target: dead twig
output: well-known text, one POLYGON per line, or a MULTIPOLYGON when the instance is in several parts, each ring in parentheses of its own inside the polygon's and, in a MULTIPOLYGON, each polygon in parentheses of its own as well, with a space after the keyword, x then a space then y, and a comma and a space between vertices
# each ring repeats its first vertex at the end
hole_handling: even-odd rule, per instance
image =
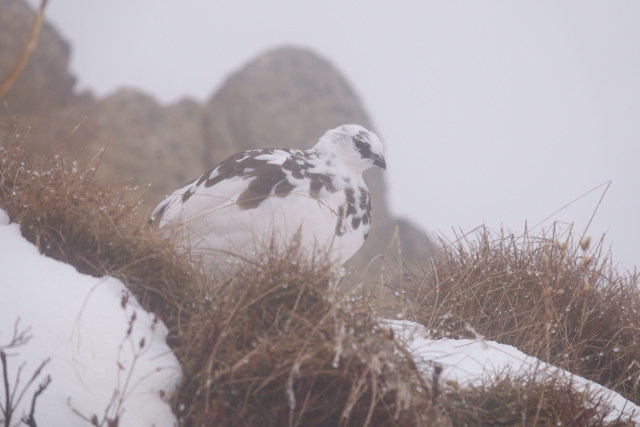
POLYGON ((44 13, 48 0, 41 0, 39 9, 29 35, 19 57, 9 74, 0 84, 0 97, 1 97, 8 93, 13 86, 17 78, 20 74, 27 62, 29 57, 36 46, 38 37, 44 20, 44 13))
POLYGON ((28 417, 22 417, 21 421, 30 427, 37 427, 37 424, 35 420, 35 411, 36 401, 42 392, 44 392, 51 382, 51 377, 47 376, 43 382, 39 386, 38 390, 34 394, 32 398, 31 407, 30 412, 28 417))
POLYGON ((5 426, 10 426, 13 408, 11 403, 11 399, 7 368, 6 355, 4 351, 0 351, 0 361, 2 365, 3 380, 5 396, 5 403, 3 408, 0 404, 0 409, 3 415, 5 422, 5 426))
MULTIPOLYGON (((31 377, 16 396, 18 389, 20 377, 24 363, 18 370, 12 392, 9 382, 8 365, 5 351, 0 351, 0 363, 2 366, 2 374, 5 397, 4 405, 0 403, 0 411, 4 418, 4 427, 12 426, 11 421, 15 411, 26 392, 41 373, 45 366, 49 363, 50 359, 45 359, 36 370, 31 377)), ((37 427, 34 416, 36 401, 40 394, 47 388, 51 381, 50 376, 47 376, 32 397, 31 408, 30 413, 28 417, 23 417, 21 421, 32 427, 37 427)))

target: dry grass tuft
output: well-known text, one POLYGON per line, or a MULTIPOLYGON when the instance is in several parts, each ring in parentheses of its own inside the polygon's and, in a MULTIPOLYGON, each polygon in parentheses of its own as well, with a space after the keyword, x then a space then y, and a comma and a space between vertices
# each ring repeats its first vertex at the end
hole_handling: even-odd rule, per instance
POLYGON ((22 234, 46 255, 73 265, 81 272, 99 277, 109 275, 119 278, 134 292, 145 306, 165 317, 178 310, 189 283, 194 281, 195 274, 182 256, 175 252, 167 241, 145 226, 145 220, 137 201, 124 198, 123 193, 132 190, 97 183, 96 170, 99 159, 95 159, 87 165, 80 166, 75 162, 68 164, 59 155, 46 159, 38 159, 24 151, 18 138, 0 145, 0 204, 12 220, 20 223, 22 234), (176 287, 175 283, 185 283, 184 289, 176 287))
POLYGON ((515 346, 522 351, 616 390, 635 403, 640 403, 640 293, 637 273, 619 273, 603 253, 602 240, 593 246, 589 240, 577 242, 571 230, 560 241, 555 228, 547 235, 537 237, 526 233, 519 237, 503 233, 495 233, 483 228, 453 243, 440 241, 441 250, 434 253, 430 265, 425 266, 421 275, 412 278, 411 293, 417 307, 414 317, 429 329, 442 336, 474 338, 479 334, 488 339, 515 346))
POLYGON ((453 426, 573 426, 577 427, 616 426, 633 426, 636 424, 621 417, 606 421, 611 410, 595 397, 576 392, 567 381, 552 377, 543 382, 535 378, 535 374, 530 374, 527 378, 515 377, 509 374, 501 374, 484 382, 480 385, 474 385, 463 388, 453 386, 446 388, 443 401, 444 410, 453 426))
POLYGON ((194 373, 186 378, 178 397, 178 403, 190 402, 180 414, 184 425, 339 425, 417 425, 425 423, 426 391, 417 369, 389 331, 380 326, 364 302, 351 300, 341 293, 336 272, 323 261, 316 262, 295 245, 283 253, 274 248, 255 258, 253 267, 241 271, 214 293, 205 289, 193 308, 181 334, 192 349, 187 370, 194 373), (196 327, 206 323, 206 328, 196 327))

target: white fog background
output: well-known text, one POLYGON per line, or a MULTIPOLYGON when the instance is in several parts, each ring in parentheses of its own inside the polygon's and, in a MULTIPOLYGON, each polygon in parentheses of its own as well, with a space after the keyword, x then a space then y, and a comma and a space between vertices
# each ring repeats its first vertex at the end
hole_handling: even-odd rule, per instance
MULTIPOLYGON (((264 51, 284 44, 307 47, 331 61, 353 86, 371 116, 386 147, 391 208, 395 214, 408 217, 432 233, 452 236, 452 228, 467 231, 483 223, 496 230, 502 225, 520 233, 526 220, 531 227, 580 195, 608 180, 613 181, 587 233, 597 239, 604 232, 620 267, 630 269, 640 264, 640 190, 640 2, 635 0, 415 1, 326 0, 314 2, 294 0, 249 1, 165 0, 50 0, 46 16, 73 46, 71 68, 79 80, 78 89, 89 89, 102 96, 122 87, 135 87, 168 104, 186 96, 204 101, 223 83, 227 76, 264 51)), ((605 188, 601 187, 552 218, 564 222, 574 222, 579 232, 585 228, 605 188)), ((195 177, 203 171, 184 171, 195 177)))

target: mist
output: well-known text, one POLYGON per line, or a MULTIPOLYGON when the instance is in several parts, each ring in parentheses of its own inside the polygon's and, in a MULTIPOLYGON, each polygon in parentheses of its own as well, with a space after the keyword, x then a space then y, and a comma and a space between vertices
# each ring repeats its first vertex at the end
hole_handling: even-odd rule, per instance
POLYGON ((431 233, 453 238, 455 229, 463 233, 483 224, 498 230, 502 225, 518 233, 526 226, 550 227, 555 220, 597 239, 604 233, 619 267, 631 269, 638 265, 640 148, 640 3, 633 1, 560 1, 408 2, 354 1, 296 2, 292 0, 217 2, 198 0, 179 2, 142 0, 101 2, 82 0, 50 1, 47 17, 70 42, 73 50, 71 68, 78 78, 77 90, 88 89, 101 96, 123 87, 136 87, 169 104, 185 96, 205 100, 224 82, 225 77, 263 51, 283 44, 308 47, 332 62, 350 81, 365 105, 386 148, 388 185, 392 212, 411 219, 431 233))

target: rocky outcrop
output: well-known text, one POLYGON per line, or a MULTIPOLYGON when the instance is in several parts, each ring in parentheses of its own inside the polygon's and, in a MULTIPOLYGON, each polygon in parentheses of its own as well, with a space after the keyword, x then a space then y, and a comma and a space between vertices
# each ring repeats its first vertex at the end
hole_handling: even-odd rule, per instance
POLYGON ((101 168, 101 176, 110 180, 127 180, 136 185, 152 184, 143 197, 148 207, 155 204, 165 195, 194 177, 197 172, 202 170, 202 161, 204 150, 204 142, 201 131, 202 107, 194 101, 185 100, 170 106, 161 106, 151 97, 134 90, 123 89, 99 101, 86 124, 90 135, 81 140, 74 140, 75 146, 85 143, 84 152, 96 152, 106 146, 101 168))
MULTIPOLYGON (((70 48, 51 26, 46 25, 42 31, 38 45, 14 88, 0 102, 7 106, 0 111, 0 133, 29 130, 26 139, 32 149, 44 153, 62 152, 69 157, 88 158, 106 147, 99 172, 104 179, 151 186, 144 196, 144 204, 150 209, 164 196, 234 152, 259 147, 285 147, 308 148, 328 129, 344 123, 356 123, 375 129, 357 96, 348 83, 330 63, 306 49, 286 47, 273 50, 260 56, 229 77, 204 105, 191 100, 184 100, 169 106, 160 105, 155 99, 136 90, 124 89, 102 99, 97 99, 89 93, 73 93, 75 78, 68 71, 70 48)), ((372 169, 364 175, 372 193, 374 216, 370 238, 353 262, 361 266, 386 249, 399 236, 404 259, 426 258, 428 241, 421 231, 409 222, 392 217, 388 209, 384 172, 372 169)), ((0 76, 4 76, 19 53, 34 18, 34 12, 19 0, 4 0, 0 6, 0 76)))

